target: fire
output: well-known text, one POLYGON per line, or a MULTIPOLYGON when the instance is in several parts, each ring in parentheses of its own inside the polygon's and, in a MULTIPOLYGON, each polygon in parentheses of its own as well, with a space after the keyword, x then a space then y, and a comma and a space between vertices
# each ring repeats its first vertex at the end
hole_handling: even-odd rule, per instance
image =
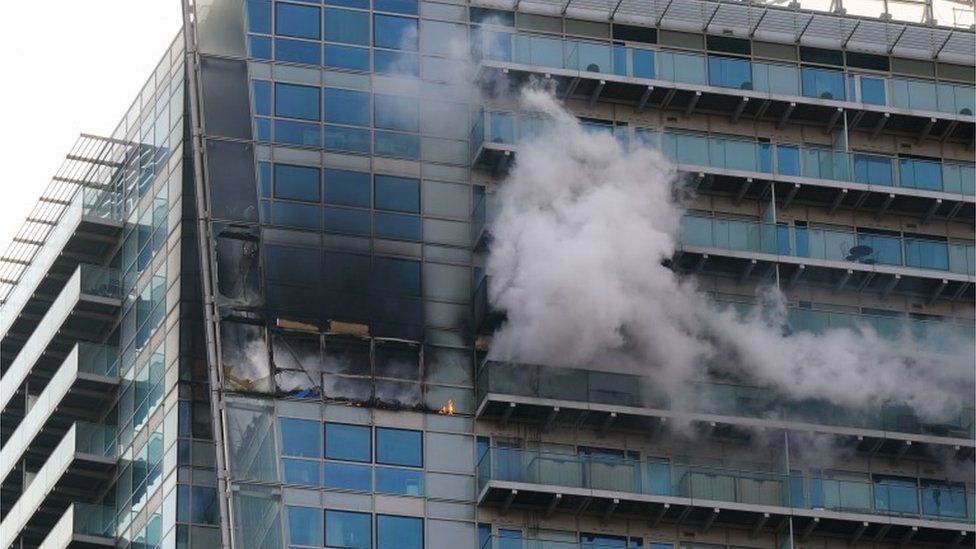
POLYGON ((438 411, 439 414, 444 415, 453 415, 455 406, 453 399, 449 399, 438 411))

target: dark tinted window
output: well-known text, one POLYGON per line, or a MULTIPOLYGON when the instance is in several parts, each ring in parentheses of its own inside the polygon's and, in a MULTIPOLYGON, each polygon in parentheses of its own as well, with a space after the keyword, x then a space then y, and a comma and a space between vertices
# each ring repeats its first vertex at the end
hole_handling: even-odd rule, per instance
POLYGON ((313 120, 320 120, 320 89, 315 87, 276 83, 275 88, 275 115, 280 116, 313 120))
POLYGON ((613 27, 613 38, 617 40, 622 40, 634 42, 640 42, 653 44, 657 42, 657 33, 656 29, 616 24, 613 27))
POLYGON ((478 8, 472 7, 470 10, 470 18, 472 23, 487 23, 497 25, 514 26, 515 18, 514 12, 491 9, 483 8, 478 8))
POLYGON ((421 288, 420 271, 420 263, 416 261, 380 257, 376 257, 374 267, 374 288, 377 292, 405 295, 420 295, 421 288))
POLYGON ((331 169, 325 169, 325 202, 333 204, 364 207, 370 207, 370 173, 331 169))
POLYGON ((852 67, 876 70, 885 71, 890 70, 890 63, 888 57, 863 53, 853 52, 847 52, 846 55, 848 66, 852 67))
POLYGON ((844 62, 843 57, 843 51, 808 47, 800 46, 800 57, 801 61, 815 63, 842 66, 844 62))
POLYGON ((316 202, 320 200, 319 168, 281 164, 274 164, 274 196, 278 198, 316 202))
POLYGON ((280 35, 303 38, 314 39, 320 39, 320 9, 313 7, 278 2, 276 6, 276 33, 280 35))
POLYGON ((406 212, 419 213, 420 206, 419 183, 418 179, 384 175, 375 175, 375 208, 406 212))
POLYGON ((363 92, 340 89, 326 88, 324 92, 324 113, 326 122, 364 126, 370 126, 370 96, 369 92, 363 92))
POLYGON ((751 54, 751 42, 747 40, 721 36, 706 36, 706 44, 708 50, 747 55, 751 54))

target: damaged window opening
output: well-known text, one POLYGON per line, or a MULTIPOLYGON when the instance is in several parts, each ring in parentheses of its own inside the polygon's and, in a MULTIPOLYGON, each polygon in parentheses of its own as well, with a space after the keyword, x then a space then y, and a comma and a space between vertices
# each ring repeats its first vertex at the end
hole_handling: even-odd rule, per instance
POLYGON ((263 301, 263 293, 261 287, 259 229, 238 227, 222 224, 215 224, 216 242, 217 286, 219 304, 240 307, 260 306, 263 301))
POLYGON ((263 325, 241 319, 225 318, 220 321, 221 362, 226 389, 244 392, 272 393, 274 389, 266 335, 263 325))

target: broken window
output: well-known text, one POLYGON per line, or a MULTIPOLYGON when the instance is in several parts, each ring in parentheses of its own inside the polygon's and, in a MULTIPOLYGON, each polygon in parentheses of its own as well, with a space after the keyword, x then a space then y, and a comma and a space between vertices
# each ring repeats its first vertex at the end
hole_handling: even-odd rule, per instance
POLYGON ((244 228, 215 223, 214 230, 216 237, 217 289, 218 304, 242 307, 252 307, 261 305, 263 301, 261 286, 259 251, 259 233, 257 228, 244 228))
POLYGON ((271 393, 273 388, 268 346, 263 325, 225 317, 220 322, 221 365, 226 389, 249 392, 271 393))

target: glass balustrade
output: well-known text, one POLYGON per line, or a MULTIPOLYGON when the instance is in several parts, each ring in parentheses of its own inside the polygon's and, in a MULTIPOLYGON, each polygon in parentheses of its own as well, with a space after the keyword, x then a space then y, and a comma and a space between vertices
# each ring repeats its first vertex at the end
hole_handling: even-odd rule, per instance
POLYGON ((115 538, 115 515, 113 507, 81 503, 73 503, 66 511, 40 544, 39 549, 60 549, 71 546, 74 536, 79 535, 109 538, 115 538))
POLYGON ((974 89, 972 85, 850 73, 840 69, 782 63, 770 63, 728 56, 631 47, 547 36, 482 30, 475 35, 473 49, 476 60, 512 62, 543 67, 667 81, 671 82, 756 91, 789 96, 857 103, 971 116, 976 112, 974 89))
POLYGON ((976 274, 974 245, 864 232, 810 227, 801 227, 762 222, 705 217, 696 215, 684 215, 678 240, 682 245, 769 254, 853 263, 891 265, 972 275, 976 274))
MULTIPOLYGON (((963 438, 974 438, 976 415, 971 407, 950 416, 936 419, 924 419, 904 405, 885 405, 876 409, 850 410, 819 400, 789 400, 765 388, 725 383, 698 382, 691 389, 697 397, 686 401, 693 403, 690 411, 736 417, 748 417, 826 425, 963 438)), ((490 361, 486 361, 478 371, 477 388, 479 399, 488 394, 514 395, 557 400, 606 404, 654 409, 670 409, 672 405, 665 389, 654 385, 650 377, 603 371, 490 361)))
MULTIPOLYGON (((896 157, 864 153, 851 153, 827 148, 781 143, 767 143, 738 138, 640 128, 613 127, 608 124, 606 128, 625 144, 632 140, 628 132, 633 131, 633 140, 659 149, 670 159, 679 165, 696 166, 798 177, 970 195, 976 194, 976 164, 942 162, 919 158, 896 157)), ((537 134, 546 123, 545 119, 535 116, 505 112, 488 112, 476 118, 472 130, 472 154, 476 155, 483 142, 511 145, 537 134)))
POLYGON ((477 467, 479 487, 483 488, 489 481, 501 481, 686 498, 696 500, 727 502, 807 509, 820 509, 955 522, 970 521, 973 517, 973 495, 960 484, 914 479, 894 481, 881 477, 871 480, 867 474, 805 475, 706 467, 668 462, 661 458, 632 459, 492 447, 480 459, 477 467))

